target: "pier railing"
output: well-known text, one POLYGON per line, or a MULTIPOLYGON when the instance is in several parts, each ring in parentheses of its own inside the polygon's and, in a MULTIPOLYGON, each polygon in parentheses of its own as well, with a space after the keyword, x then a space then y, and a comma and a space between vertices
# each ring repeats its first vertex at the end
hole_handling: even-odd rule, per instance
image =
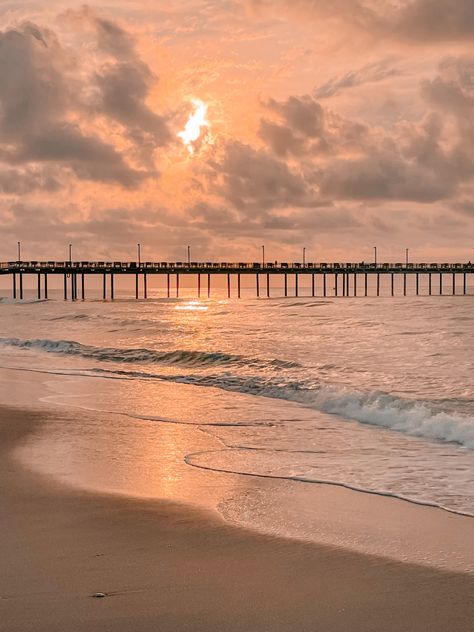
POLYGON ((0 262, 0 272, 5 274, 22 271, 28 273, 39 272, 60 273, 73 271, 88 273, 110 271, 132 273, 140 272, 159 273, 174 272, 178 270, 183 273, 195 273, 211 271, 213 274, 233 272, 238 273, 272 272, 276 273, 295 272, 307 273, 342 272, 412 272, 421 271, 425 272, 474 271, 474 264, 470 262, 466 263, 382 263, 358 262, 342 263, 336 262, 326 263, 276 262, 254 263, 242 262, 237 263, 231 262, 148 262, 96 261, 13 261, 9 262, 0 262))

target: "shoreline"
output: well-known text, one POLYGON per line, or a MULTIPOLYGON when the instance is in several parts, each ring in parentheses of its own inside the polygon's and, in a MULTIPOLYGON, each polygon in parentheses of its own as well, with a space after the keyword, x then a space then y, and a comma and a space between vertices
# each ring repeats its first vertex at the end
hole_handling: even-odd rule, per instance
POLYGON ((0 540, 3 573, 0 578, 0 607, 8 632, 111 630, 208 630, 289 632, 320 629, 327 631, 368 631, 449 630, 464 632, 470 630, 474 613, 471 596, 474 589, 474 575, 449 572, 389 560, 334 547, 269 536, 223 522, 210 512, 165 500, 144 500, 72 489, 22 467, 12 456, 12 450, 47 418, 47 412, 0 408, 0 491, 4 508, 0 540), (103 600, 90 598, 96 591, 108 594, 103 600))

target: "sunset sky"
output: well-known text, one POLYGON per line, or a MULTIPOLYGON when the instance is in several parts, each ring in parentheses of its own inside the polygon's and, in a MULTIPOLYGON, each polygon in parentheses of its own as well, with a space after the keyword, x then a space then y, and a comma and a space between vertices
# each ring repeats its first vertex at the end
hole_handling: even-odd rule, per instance
POLYGON ((59 0, 2 0, 0 11, 0 184, 1 260, 16 259, 16 241, 21 240, 25 259, 64 259, 72 241, 76 259, 135 259, 136 244, 141 241, 144 260, 184 260, 188 244, 196 260, 260 260, 260 244, 265 244, 268 259, 299 259, 304 245, 310 261, 369 260, 376 244, 383 260, 402 260, 408 246, 414 260, 473 260, 474 254, 474 6, 473 0, 125 0, 104 0, 83 5, 59 0), (185 122, 200 108, 200 136, 186 144, 185 122))

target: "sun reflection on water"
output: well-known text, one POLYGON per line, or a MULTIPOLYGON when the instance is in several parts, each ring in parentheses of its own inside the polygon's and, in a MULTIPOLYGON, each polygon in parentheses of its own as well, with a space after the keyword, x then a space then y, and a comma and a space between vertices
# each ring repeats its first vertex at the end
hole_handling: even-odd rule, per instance
POLYGON ((209 306, 201 304, 198 300, 192 300, 185 303, 179 304, 175 306, 175 310, 182 311, 207 311, 209 306))

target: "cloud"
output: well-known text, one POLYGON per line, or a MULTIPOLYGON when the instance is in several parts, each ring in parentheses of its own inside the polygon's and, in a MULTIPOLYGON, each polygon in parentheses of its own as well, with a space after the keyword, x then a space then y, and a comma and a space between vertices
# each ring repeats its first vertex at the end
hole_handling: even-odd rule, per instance
POLYGON ((474 37, 474 3, 470 0, 410 0, 396 14, 394 32, 401 38, 421 42, 468 40, 474 37))
POLYGON ((331 78, 331 79, 315 89, 314 96, 318 99, 328 98, 339 94, 342 90, 361 86, 368 83, 376 83, 395 76, 400 75, 401 71, 394 66, 394 60, 391 58, 386 58, 366 65, 356 70, 348 72, 341 76, 331 78))
MULTIPOLYGON (((147 105, 147 99, 153 86, 159 80, 150 68, 138 55, 133 37, 117 24, 101 17, 86 7, 78 15, 93 28, 97 36, 97 48, 108 56, 97 72, 95 80, 98 91, 97 105, 99 110, 108 117, 113 118, 124 126, 128 134, 137 144, 152 141, 153 148, 165 145, 170 139, 170 134, 165 117, 159 115, 147 105)), ((69 18, 75 14, 69 11, 69 18)))
POLYGON ((225 144, 224 150, 219 158, 210 161, 208 177, 213 185, 213 189, 229 203, 250 216, 258 212, 265 212, 266 209, 290 206, 307 206, 313 203, 310 189, 301 175, 291 170, 285 162, 276 159, 266 152, 236 141, 230 141, 225 144))
POLYGON ((82 61, 62 45, 56 34, 51 30, 28 22, 0 33, 0 160, 13 165, 53 165, 58 171, 64 169, 79 179, 116 184, 126 187, 135 187, 148 177, 158 176, 153 159, 153 152, 169 140, 169 133, 165 119, 151 110, 145 103, 155 78, 146 64, 140 60, 135 50, 132 38, 121 28, 109 21, 97 19, 89 10, 88 19, 94 20, 97 49, 115 57, 104 57, 98 73, 94 75, 81 66, 82 61), (112 136, 106 131, 117 122, 121 125, 123 133, 135 148, 135 152, 123 142, 116 143, 112 139, 120 140, 120 129, 112 136), (96 108, 91 108, 90 97, 91 92, 96 102, 96 108))
POLYGON ((248 0, 246 4, 251 7, 257 14, 262 12, 275 14, 284 10, 306 19, 310 18, 327 28, 334 23, 342 25, 348 29, 362 32, 372 37, 387 37, 393 39, 422 44, 426 43, 470 40, 474 35, 474 6, 471 0, 402 0, 394 4, 391 0, 382 0, 375 2, 367 0, 248 0))
POLYGON ((48 170, 32 169, 4 169, 0 171, 0 193, 9 195, 13 194, 18 195, 26 195, 35 191, 56 192, 62 188, 62 183, 52 174, 48 170))
POLYGON ((437 76, 431 80, 422 81, 422 89, 425 100, 435 107, 454 114, 461 118, 465 118, 474 125, 474 56, 463 56, 459 57, 448 57, 440 62, 437 76))
POLYGON ((410 201, 427 204, 452 198, 468 183, 474 174, 474 62, 471 57, 448 58, 440 63, 437 77, 422 83, 421 95, 433 110, 416 123, 400 123, 388 131, 340 117, 309 96, 297 97, 293 96, 282 102, 272 100, 265 104, 270 118, 261 119, 260 136, 272 154, 290 160, 294 170, 304 174, 304 182, 311 191, 306 195, 318 200, 385 202, 393 200, 410 201), (278 120, 272 120, 276 113, 278 120))

